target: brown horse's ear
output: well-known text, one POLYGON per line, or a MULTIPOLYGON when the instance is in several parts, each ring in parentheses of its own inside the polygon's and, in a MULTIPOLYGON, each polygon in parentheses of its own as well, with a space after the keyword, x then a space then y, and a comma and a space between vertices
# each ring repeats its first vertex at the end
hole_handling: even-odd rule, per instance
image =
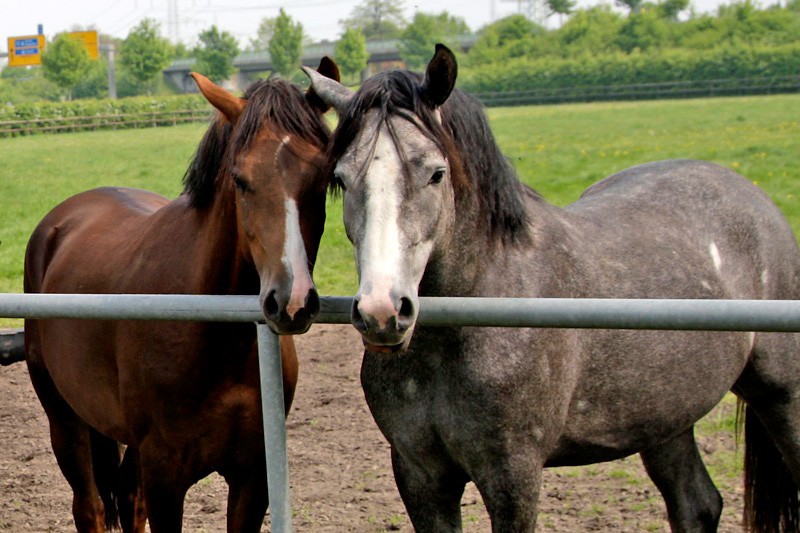
POLYGON ((436 44, 434 56, 428 65, 421 91, 422 97, 427 103, 433 107, 441 106, 447 99, 451 93, 455 85, 457 73, 457 63, 454 55, 451 50, 442 44, 436 44))
POLYGON ((226 90, 218 86, 206 77, 193 71, 191 75, 197 84, 201 92, 207 100, 210 103, 217 109, 234 125, 246 106, 246 100, 235 96, 226 90))
MULTIPOLYGON (((327 56, 323 56, 317 69, 317 73, 336 82, 340 82, 340 75, 338 67, 334 60, 327 56)), ((306 98, 309 104, 321 114, 327 112, 331 106, 320 97, 314 89, 312 84, 306 94, 306 98)))

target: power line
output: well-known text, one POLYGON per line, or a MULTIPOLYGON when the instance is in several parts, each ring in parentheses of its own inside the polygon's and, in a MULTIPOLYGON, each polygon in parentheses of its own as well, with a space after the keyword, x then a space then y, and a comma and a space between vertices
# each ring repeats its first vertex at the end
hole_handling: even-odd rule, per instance
POLYGON ((123 28, 127 27, 133 20, 140 16, 138 12, 139 11, 137 7, 135 7, 127 13, 121 17, 117 19, 117 21, 107 26, 106 33, 112 34, 123 28))

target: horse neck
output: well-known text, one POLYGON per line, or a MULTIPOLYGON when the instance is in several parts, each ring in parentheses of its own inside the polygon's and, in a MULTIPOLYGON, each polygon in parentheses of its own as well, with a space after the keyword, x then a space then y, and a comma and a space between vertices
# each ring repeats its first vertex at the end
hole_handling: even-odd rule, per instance
POLYGON ((221 188, 210 205, 202 209, 195 209, 194 215, 197 222, 197 230, 193 245, 195 266, 194 284, 205 287, 205 292, 216 294, 257 294, 259 289, 258 274, 251 262, 247 260, 242 251, 239 233, 234 190, 227 188, 221 188))
POLYGON ((506 290, 511 290, 510 296, 518 295, 519 287, 514 288, 514 283, 523 283, 528 293, 550 293, 554 282, 551 276, 574 271, 578 266, 570 245, 573 238, 564 210, 541 199, 527 200, 529 231, 529 239, 514 242, 506 241, 499 235, 490 235, 484 226, 485 220, 474 206, 462 205, 458 207, 453 228, 444 243, 432 254, 420 285, 420 296, 503 296, 506 290))
POLYGON ((476 208, 463 207, 459 206, 456 211, 456 217, 452 228, 443 241, 442 245, 433 251, 420 284, 419 292, 420 296, 475 296, 479 290, 480 281, 485 273, 487 256, 502 251, 502 243, 490 236, 479 225, 480 217, 476 208))

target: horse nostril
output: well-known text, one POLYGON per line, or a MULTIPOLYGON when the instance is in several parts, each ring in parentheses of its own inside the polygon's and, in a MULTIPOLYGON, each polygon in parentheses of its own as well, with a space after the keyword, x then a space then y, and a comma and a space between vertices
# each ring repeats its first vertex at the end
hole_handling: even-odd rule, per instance
POLYGON ((279 317, 280 311, 280 307, 277 301, 276 292, 273 288, 268 294, 265 300, 263 305, 265 316, 271 319, 275 320, 279 317))
POLYGON ((413 324, 415 311, 413 301, 407 297, 402 297, 400 301, 400 308, 397 317, 397 324, 398 330, 403 331, 409 329, 413 324))
POLYGON ((358 308, 359 304, 359 300, 354 298, 351 313, 351 322, 357 330, 363 334, 367 332, 368 328, 365 321, 362 316, 358 308))
POLYGON ((309 317, 315 317, 319 313, 320 309, 320 300, 319 295, 316 289, 312 288, 309 292, 306 298, 305 303, 305 308, 307 313, 309 317))

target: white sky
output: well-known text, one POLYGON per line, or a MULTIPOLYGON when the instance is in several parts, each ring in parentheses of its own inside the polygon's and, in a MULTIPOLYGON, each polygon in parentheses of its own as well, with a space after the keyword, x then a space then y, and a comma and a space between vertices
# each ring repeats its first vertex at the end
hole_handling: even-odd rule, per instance
MULTIPOLYGON (((263 18, 277 16, 279 8, 283 7, 292 18, 302 23, 305 31, 315 41, 325 39, 336 40, 342 31, 339 21, 347 17, 360 0, 201 0, 174 0, 179 18, 179 35, 182 42, 193 45, 199 32, 213 24, 235 35, 242 49, 249 44, 249 38, 255 35, 259 23, 263 18)), ((50 36, 78 25, 83 28, 92 25, 101 32, 122 38, 144 17, 154 18, 161 23, 161 34, 169 38, 168 12, 169 0, 0 0, 0 51, 7 52, 7 37, 35 34, 39 23, 43 24, 45 35, 50 36)), ((469 26, 474 30, 489 22, 493 13, 498 18, 517 12, 518 0, 437 0, 433 3, 419 0, 403 0, 406 15, 409 20, 415 11, 434 13, 445 11, 464 18, 469 26)), ((717 5, 730 0, 689 0, 698 12, 714 11, 717 5)), ((579 7, 586 7, 604 2, 610 4, 614 0, 579 0, 579 7)))

